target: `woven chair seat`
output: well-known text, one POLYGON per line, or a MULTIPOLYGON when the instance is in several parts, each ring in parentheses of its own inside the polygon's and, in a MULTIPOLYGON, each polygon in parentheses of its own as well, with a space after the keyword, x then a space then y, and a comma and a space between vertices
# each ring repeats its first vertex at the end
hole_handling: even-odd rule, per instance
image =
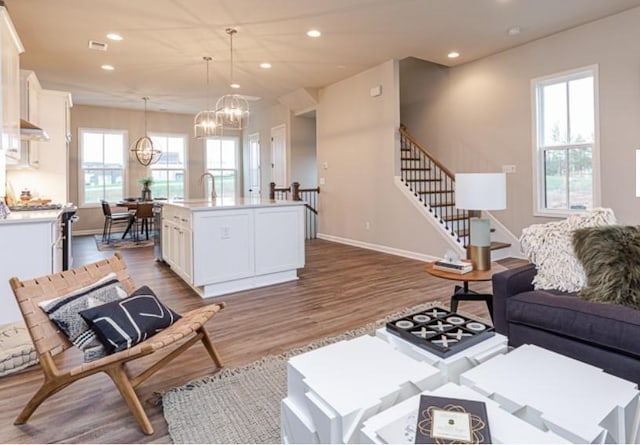
POLYGON ((201 342, 218 368, 222 368, 222 362, 203 325, 224 307, 224 303, 211 304, 185 313, 172 325, 144 341, 130 348, 93 361, 59 370, 53 357, 72 346, 70 342, 58 328, 38 306, 40 302, 83 288, 96 282, 110 273, 115 273, 122 286, 131 294, 135 287, 120 253, 116 252, 113 257, 63 272, 25 281, 12 277, 10 283, 38 355, 44 375, 44 383, 24 408, 14 423, 23 425, 44 400, 79 379, 101 372, 108 373, 145 434, 153 434, 153 428, 134 390, 140 384, 197 342, 201 342), (127 362, 152 354, 170 346, 176 346, 138 375, 130 379, 126 366, 127 362))

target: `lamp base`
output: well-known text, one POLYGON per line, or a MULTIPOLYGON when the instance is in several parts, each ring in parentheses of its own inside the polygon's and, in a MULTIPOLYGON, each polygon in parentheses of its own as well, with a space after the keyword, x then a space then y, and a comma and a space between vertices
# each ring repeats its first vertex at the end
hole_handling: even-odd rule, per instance
POLYGON ((482 246, 468 245, 468 254, 472 264, 474 270, 486 271, 491 269, 491 263, 490 246, 482 246))

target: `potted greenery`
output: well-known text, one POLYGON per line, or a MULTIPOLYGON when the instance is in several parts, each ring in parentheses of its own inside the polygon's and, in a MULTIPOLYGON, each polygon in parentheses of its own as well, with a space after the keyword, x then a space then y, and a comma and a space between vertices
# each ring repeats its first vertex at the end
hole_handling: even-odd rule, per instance
POLYGON ((150 186, 153 182, 153 178, 151 177, 143 177, 138 180, 138 181, 142 186, 143 187, 141 191, 141 200, 144 201, 151 201, 151 191, 150 186))

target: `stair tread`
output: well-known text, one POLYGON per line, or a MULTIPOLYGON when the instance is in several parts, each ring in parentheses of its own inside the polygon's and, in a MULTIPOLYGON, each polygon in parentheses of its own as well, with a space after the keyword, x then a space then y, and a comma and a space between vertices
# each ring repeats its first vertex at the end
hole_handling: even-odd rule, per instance
POLYGON ((455 207, 455 203, 453 202, 446 202, 444 203, 432 203, 434 204, 429 203, 430 207, 438 207, 436 208, 445 207, 455 207))
POLYGON ((402 171, 430 171, 431 169, 427 167, 418 167, 414 168, 401 168, 402 171))
POLYGON ((405 179, 406 182, 439 182, 442 180, 438 179, 425 178, 423 179, 405 179))
POLYGON ((421 158, 415 157, 410 157, 408 158, 404 157, 400 159, 403 161, 419 161, 420 159, 421 158))
POLYGON ((461 215, 454 215, 443 218, 442 219, 447 222, 464 220, 468 219, 468 215, 463 215, 465 214, 461 215))
POLYGON ((511 247, 511 243, 496 241, 492 241, 490 246, 490 250, 497 250, 506 248, 511 247))
POLYGON ((427 194, 446 193, 452 193, 455 191, 451 190, 438 190, 434 191, 419 191, 415 193, 422 194, 427 194))

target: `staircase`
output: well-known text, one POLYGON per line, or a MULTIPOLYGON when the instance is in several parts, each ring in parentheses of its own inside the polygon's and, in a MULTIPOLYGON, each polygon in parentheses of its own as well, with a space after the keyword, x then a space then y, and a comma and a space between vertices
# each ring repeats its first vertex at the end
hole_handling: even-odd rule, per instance
MULTIPOLYGON (((443 230, 454 239, 461 248, 466 249, 470 239, 469 234, 470 218, 474 216, 481 216, 477 213, 455 208, 455 175, 439 162, 407 133, 406 128, 400 127, 400 158, 401 182, 410 190, 414 196, 440 224, 443 230)), ((511 247, 510 243, 492 241, 490 250, 496 250, 511 247)))

